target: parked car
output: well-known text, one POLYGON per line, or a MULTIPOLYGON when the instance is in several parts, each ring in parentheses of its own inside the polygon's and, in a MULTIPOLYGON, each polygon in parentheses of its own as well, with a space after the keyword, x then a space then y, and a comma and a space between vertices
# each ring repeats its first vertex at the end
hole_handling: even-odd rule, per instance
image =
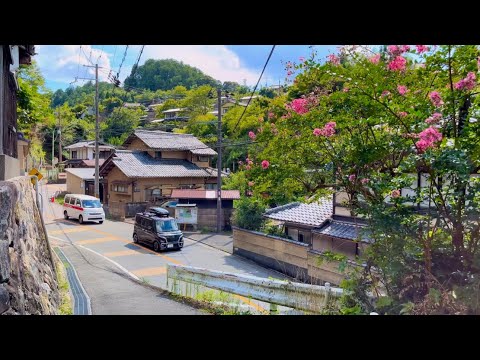
POLYGON ((64 219, 74 218, 78 218, 80 224, 86 221, 98 221, 101 225, 105 219, 105 213, 103 209, 102 205, 98 199, 92 196, 79 194, 67 194, 64 198, 64 202, 63 206, 64 210, 64 219))
POLYGON ((136 214, 133 236, 134 243, 143 243, 153 247, 154 252, 158 252, 162 250, 171 249, 181 250, 184 244, 183 237, 183 233, 179 230, 178 225, 175 219, 169 216, 168 210, 162 208, 154 207, 145 212, 136 214))
POLYGON ((161 203, 160 206, 160 207, 167 208, 173 208, 177 206, 178 200, 168 200, 166 201, 161 203))

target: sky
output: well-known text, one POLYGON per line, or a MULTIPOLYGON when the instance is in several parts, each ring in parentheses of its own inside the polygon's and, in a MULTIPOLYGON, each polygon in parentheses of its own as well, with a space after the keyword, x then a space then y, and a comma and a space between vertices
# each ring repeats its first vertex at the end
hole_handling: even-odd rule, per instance
MULTIPOLYGON (((95 68, 89 68, 82 65, 90 65, 89 58, 93 64, 98 62, 100 68, 99 73, 99 81, 107 81, 110 70, 116 75, 121 63, 120 76, 121 83, 130 74, 132 67, 136 62, 140 53, 141 45, 129 45, 126 52, 126 45, 36 45, 36 60, 45 78, 47 87, 52 90, 65 89, 77 78, 94 78, 95 68)), ((139 64, 142 65, 147 59, 164 59, 171 58, 195 67, 214 78, 223 81, 233 81, 253 87, 257 81, 271 49, 272 45, 145 45, 139 64)), ((288 61, 298 62, 300 57, 309 57, 313 49, 317 51, 317 55, 320 60, 324 60, 328 54, 336 51, 336 46, 277 45, 260 82, 259 88, 285 82, 286 73, 284 64, 288 61)), ((73 85, 81 85, 86 81, 78 79, 73 85)))

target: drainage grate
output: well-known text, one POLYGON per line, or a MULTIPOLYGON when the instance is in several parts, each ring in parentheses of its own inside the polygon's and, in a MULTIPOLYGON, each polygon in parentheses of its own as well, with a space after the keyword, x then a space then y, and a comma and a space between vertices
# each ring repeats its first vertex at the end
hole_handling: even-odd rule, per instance
POLYGON ((74 315, 90 315, 92 314, 91 310, 90 299, 87 294, 79 280, 77 275, 73 266, 61 249, 57 247, 55 251, 65 266, 66 269, 67 277, 74 300, 74 315))

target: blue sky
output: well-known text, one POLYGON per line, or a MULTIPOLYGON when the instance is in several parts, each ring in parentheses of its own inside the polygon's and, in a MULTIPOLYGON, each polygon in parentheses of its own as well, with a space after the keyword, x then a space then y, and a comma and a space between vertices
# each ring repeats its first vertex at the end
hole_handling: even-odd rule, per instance
MULTIPOLYGON (((141 65, 148 59, 160 59, 173 58, 198 68, 207 74, 221 81, 235 81, 242 84, 246 82, 247 86, 254 86, 260 74, 269 53, 272 45, 146 45, 140 61, 141 65)), ((54 90, 67 88, 76 77, 85 77, 89 78, 94 76, 94 69, 83 67, 89 64, 89 58, 103 68, 99 73, 100 80, 106 81, 110 69, 116 75, 125 53, 126 45, 80 45, 56 45, 37 45, 35 50, 38 54, 35 58, 46 80, 47 87, 54 90)), ((261 81, 261 86, 283 83, 285 79, 284 62, 289 61, 298 61, 299 57, 308 57, 313 49, 307 45, 277 45, 261 81)), ((129 45, 120 73, 120 80, 123 81, 129 74, 140 53, 141 45, 129 45)), ((328 54, 336 51, 336 46, 313 46, 318 53, 319 59, 324 60, 328 54)), ((81 84, 85 81, 78 80, 75 85, 81 84)))

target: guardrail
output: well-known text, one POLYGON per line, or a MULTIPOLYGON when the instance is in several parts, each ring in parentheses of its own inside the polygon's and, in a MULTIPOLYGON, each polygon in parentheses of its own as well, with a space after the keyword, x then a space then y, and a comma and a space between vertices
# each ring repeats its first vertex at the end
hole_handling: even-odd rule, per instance
POLYGON ((329 301, 336 299, 343 295, 343 290, 339 288, 332 288, 328 282, 323 286, 313 285, 277 280, 273 280, 251 276, 217 271, 193 267, 167 264, 167 287, 169 281, 174 280, 173 290, 177 292, 176 281, 181 281, 231 293, 266 302, 271 304, 271 312, 276 310, 276 305, 280 305, 296 309, 312 312, 319 312, 326 307, 329 301))

